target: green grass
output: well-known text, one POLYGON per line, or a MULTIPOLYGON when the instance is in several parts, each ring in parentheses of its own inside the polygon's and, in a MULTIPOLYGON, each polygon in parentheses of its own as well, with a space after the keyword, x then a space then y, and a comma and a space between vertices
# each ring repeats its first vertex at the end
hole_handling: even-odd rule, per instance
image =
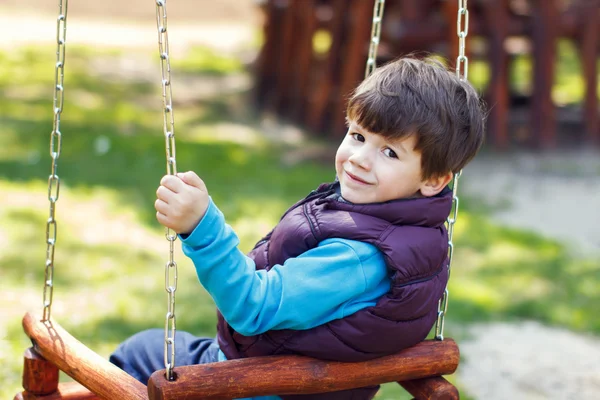
MULTIPOLYGON (((99 59, 117 62, 124 55, 116 51, 93 52, 89 49, 69 47, 67 56, 66 103, 61 125, 63 144, 58 170, 62 186, 57 208, 58 229, 53 316, 79 339, 103 356, 107 356, 121 340, 142 329, 163 326, 166 307, 163 270, 168 248, 163 229, 155 222, 153 205, 156 187, 166 168, 158 76, 154 81, 99 70, 94 62, 99 59)), ((25 310, 41 311, 43 271, 45 256, 45 222, 48 215, 47 182, 50 166, 48 145, 52 114, 53 53, 51 48, 28 48, 0 54, 0 214, 0 279, 3 295, 0 329, 0 382, 0 398, 9 398, 19 390, 23 351, 30 345, 19 324, 25 310)), ((600 321, 595 318, 600 297, 600 264, 597 259, 574 259, 564 245, 528 232, 499 226, 486 215, 486 206, 476 199, 463 199, 456 231, 456 256, 450 289, 449 337, 460 333, 458 326, 481 321, 530 319, 600 335, 600 321)), ((288 206, 319 183, 333 179, 333 167, 309 161, 291 165, 283 161, 290 147, 265 140, 256 116, 249 109, 243 91, 195 98, 175 104, 178 170, 196 170, 206 182, 212 196, 240 237, 242 250, 246 250, 275 223, 288 206)), ((214 304, 199 285, 188 262, 178 248, 179 284, 177 295, 177 328, 201 335, 215 334, 214 304)), ((244 73, 238 60, 228 60, 198 48, 189 58, 178 63, 188 73, 196 69, 197 80, 220 79, 232 73, 244 73)), ((410 398, 392 383, 379 392, 378 399, 410 398)), ((175 101, 179 90, 174 84, 175 101)), ((156 62, 150 53, 148 63, 156 62)))

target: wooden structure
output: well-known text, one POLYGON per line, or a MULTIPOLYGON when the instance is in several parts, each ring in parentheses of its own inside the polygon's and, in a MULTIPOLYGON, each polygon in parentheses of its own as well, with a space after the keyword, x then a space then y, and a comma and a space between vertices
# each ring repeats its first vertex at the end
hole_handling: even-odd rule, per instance
POLYGON ((172 382, 164 378, 165 371, 157 371, 151 376, 148 388, 80 343, 54 321, 42 322, 40 317, 30 313, 23 318, 23 328, 35 346, 25 352, 23 383, 25 391, 16 395, 15 400, 94 400, 98 399, 141 400, 191 399, 220 400, 270 394, 306 394, 342 390, 396 381, 418 399, 454 400, 459 398, 456 388, 441 376, 455 372, 459 362, 458 347, 452 339, 425 341, 395 355, 358 363, 328 362, 300 356, 271 356, 234 360, 202 365, 175 367, 176 380, 172 382), (59 368, 78 382, 59 384, 59 368))
MULTIPOLYGON (((505 148, 515 144, 544 148, 571 143, 600 143, 597 60, 600 54, 600 0, 469 0, 470 19, 469 36, 479 38, 469 42, 468 52, 471 60, 482 59, 488 62, 491 74, 484 95, 490 107, 488 126, 488 142, 497 148, 505 148), (577 120, 578 128, 570 132, 568 138, 558 134, 559 110, 552 102, 551 91, 555 76, 558 38, 567 38, 575 42, 579 51, 585 85, 585 97, 577 120), (516 99, 512 96, 509 79, 509 71, 514 55, 506 43, 515 37, 530 45, 533 64, 532 78, 533 88, 531 95, 524 98, 529 112, 518 136, 513 123, 516 99)), ((363 78, 371 26, 372 2, 359 0, 268 0, 263 3, 265 18, 265 41, 256 67, 256 96, 259 107, 276 113, 316 132, 325 132, 334 137, 340 137, 344 129, 345 98, 363 78)), ((407 53, 422 51, 435 52, 455 61, 457 51, 456 20, 457 2, 441 0, 386 0, 378 62, 381 63, 407 53)))

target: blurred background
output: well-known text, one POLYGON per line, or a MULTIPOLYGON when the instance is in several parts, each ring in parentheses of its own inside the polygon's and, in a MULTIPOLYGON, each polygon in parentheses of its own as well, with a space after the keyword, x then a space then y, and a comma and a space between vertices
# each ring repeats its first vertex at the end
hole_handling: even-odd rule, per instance
MULTIPOLYGON (((490 105, 487 143, 478 157, 465 169, 460 186, 461 205, 455 236, 456 247, 445 336, 456 338, 461 349, 461 366, 451 378, 466 399, 596 399, 600 390, 600 316, 600 178, 599 72, 600 68, 600 1, 596 0, 471 0, 468 38, 469 78, 490 105)), ((333 154, 344 133, 344 104, 347 95, 364 75, 373 8, 371 0, 181 0, 168 2, 169 28, 178 170, 194 170, 205 180, 213 198, 240 237, 242 250, 247 250, 277 222, 284 209, 320 183, 334 179, 333 154)), ((120 341, 142 329, 165 326, 164 262, 168 259, 168 244, 154 216, 155 189, 166 170, 155 5, 153 1, 102 2, 71 0, 68 11, 64 109, 61 120, 62 149, 58 164, 60 194, 56 214, 58 229, 53 317, 87 346, 107 357, 120 341)), ((0 305, 0 398, 11 398, 20 390, 23 353, 30 344, 21 329, 21 318, 28 309, 41 312, 45 256, 45 228, 48 215, 49 135, 52 129, 57 0, 0 0, 0 93, 0 290, 4 300, 0 305)), ((448 0, 387 0, 378 63, 412 52, 431 52, 444 61, 457 59, 457 2, 448 0)), ((197 282, 192 266, 178 249, 177 329, 214 336, 216 321, 213 303, 197 282)), ((376 399, 409 399, 397 385, 385 385, 376 399)))

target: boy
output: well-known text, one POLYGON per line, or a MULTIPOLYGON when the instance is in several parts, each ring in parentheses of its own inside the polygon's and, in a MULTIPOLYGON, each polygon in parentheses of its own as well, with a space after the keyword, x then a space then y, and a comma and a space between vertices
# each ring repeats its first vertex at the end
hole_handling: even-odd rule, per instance
MULTIPOLYGON (((193 172, 164 177, 157 191, 157 220, 180 235, 184 252, 194 262, 199 280, 213 298, 219 311, 217 339, 197 338, 182 332, 177 333, 177 365, 204 363, 237 358, 281 354, 297 354, 337 361, 361 361, 394 353, 423 340, 435 322, 438 302, 447 283, 448 239, 444 223, 451 209, 452 193, 447 186, 455 172, 460 171, 475 155, 483 142, 484 112, 477 94, 469 84, 461 81, 437 62, 405 58, 379 68, 358 87, 350 98, 347 110, 348 131, 335 156, 336 182, 322 185, 287 211, 273 230, 246 257, 237 249, 238 239, 210 198, 202 180, 193 172)), ((146 384, 152 371, 162 368, 164 332, 156 330, 139 333, 122 344, 110 360, 146 384)), ((306 399, 370 399, 376 394, 378 386, 317 395, 299 396, 306 399)))

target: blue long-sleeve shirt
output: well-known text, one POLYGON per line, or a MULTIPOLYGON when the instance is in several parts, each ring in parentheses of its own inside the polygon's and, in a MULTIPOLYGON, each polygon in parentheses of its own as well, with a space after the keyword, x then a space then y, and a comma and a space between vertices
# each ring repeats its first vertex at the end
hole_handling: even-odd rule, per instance
MULTIPOLYGON (((254 261, 238 250, 239 239, 231 227, 225 223, 223 215, 211 200, 205 215, 191 234, 182 238, 183 251, 194 263, 198 279, 211 296, 227 322, 239 333, 246 336, 257 335, 270 330, 285 329, 306 330, 349 315, 363 308, 375 305, 376 301, 390 289, 390 281, 382 253, 374 246, 365 242, 336 238, 324 240, 315 247, 296 257, 288 259, 281 265, 275 265, 269 270, 256 270, 254 261)), ((260 399, 278 399, 278 397, 261 397, 260 399)), ((220 360, 225 358, 220 352, 220 360)))

